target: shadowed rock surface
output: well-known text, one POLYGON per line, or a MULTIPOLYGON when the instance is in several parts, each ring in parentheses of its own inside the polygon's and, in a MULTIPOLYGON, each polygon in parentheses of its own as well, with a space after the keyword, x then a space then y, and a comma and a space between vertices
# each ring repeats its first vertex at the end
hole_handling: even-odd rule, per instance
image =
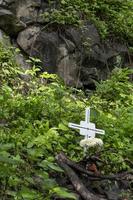
POLYGON ((49 5, 47 1, 35 0, 0 0, 0 28, 6 32, 11 38, 11 40, 15 38, 16 42, 23 51, 25 53, 30 56, 34 56, 40 58, 42 62, 42 71, 47 71, 50 73, 57 73, 61 77, 62 77, 67 85, 77 87, 82 87, 90 89, 95 89, 95 81, 105 80, 115 66, 120 67, 126 65, 126 66, 130 65, 129 61, 128 50, 126 44, 122 44, 115 41, 106 41, 102 42, 100 38, 99 34, 95 26, 90 22, 86 22, 82 28, 76 28, 71 26, 63 27, 61 25, 55 26, 57 25, 51 26, 44 22, 41 14, 48 9, 49 5))

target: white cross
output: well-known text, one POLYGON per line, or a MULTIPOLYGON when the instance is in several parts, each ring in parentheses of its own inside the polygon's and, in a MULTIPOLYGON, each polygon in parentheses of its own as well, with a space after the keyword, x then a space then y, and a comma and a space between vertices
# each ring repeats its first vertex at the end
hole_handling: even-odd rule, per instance
POLYGON ((91 138, 95 138, 96 133, 97 134, 101 134, 104 135, 105 133, 105 131, 101 129, 97 129, 95 128, 95 124, 90 122, 90 108, 86 108, 85 121, 80 121, 80 125, 72 123, 69 123, 69 127, 72 128, 81 130, 80 131, 80 135, 84 135, 85 137, 85 139, 91 138))

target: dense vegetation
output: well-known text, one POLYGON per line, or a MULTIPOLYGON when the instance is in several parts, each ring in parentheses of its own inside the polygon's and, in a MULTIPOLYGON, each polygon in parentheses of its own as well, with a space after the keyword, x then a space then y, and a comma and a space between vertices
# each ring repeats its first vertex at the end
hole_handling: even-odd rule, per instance
POLYGON ((115 35, 117 39, 118 38, 124 40, 131 45, 132 45, 133 40, 133 36, 132 32, 133 28, 133 1, 131 0, 57 0, 59 1, 50 0, 49 3, 52 6, 49 6, 48 11, 43 14, 44 20, 44 21, 52 23, 62 24, 69 25, 83 25, 86 20, 89 20, 93 22, 97 27, 102 38, 104 39, 108 36, 110 36, 111 37, 115 35))
MULTIPOLYGON (((130 70, 126 69, 115 69, 110 79, 97 85, 97 89, 91 98, 85 97, 82 91, 78 91, 74 89, 66 87, 63 83, 56 75, 39 72, 39 68, 36 68, 40 60, 31 58, 29 61, 33 64, 33 69, 25 72, 20 71, 19 67, 14 60, 15 54, 13 48, 7 48, 0 44, 0 83, 1 87, 0 94, 0 198, 9 199, 43 199, 49 200, 54 196, 61 196, 67 199, 75 199, 74 195, 68 192, 57 184, 54 178, 54 173, 63 173, 55 162, 55 156, 58 152, 63 151, 71 158, 75 160, 79 160, 83 158, 83 149, 79 146, 79 142, 82 137, 74 130, 68 129, 68 122, 78 122, 84 118, 84 111, 87 106, 91 106, 92 110, 92 114, 91 118, 95 121, 98 128, 105 129, 106 133, 103 138, 104 142, 104 148, 98 152, 99 156, 105 163, 100 168, 103 173, 112 173, 130 169, 130 162, 133 158, 132 131, 133 133, 133 86, 129 79, 130 70), (21 78, 25 76, 25 80, 21 78)), ((88 155, 96 152, 89 150, 88 155)))

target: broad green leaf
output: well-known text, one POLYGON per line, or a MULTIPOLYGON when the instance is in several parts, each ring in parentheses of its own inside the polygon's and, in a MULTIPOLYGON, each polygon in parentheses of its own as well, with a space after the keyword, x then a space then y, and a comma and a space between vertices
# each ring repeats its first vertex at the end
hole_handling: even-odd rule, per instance
POLYGON ((54 193, 60 197, 70 199, 77 200, 77 199, 76 195, 70 192, 69 193, 66 189, 59 187, 55 187, 57 188, 53 188, 53 193, 54 193))

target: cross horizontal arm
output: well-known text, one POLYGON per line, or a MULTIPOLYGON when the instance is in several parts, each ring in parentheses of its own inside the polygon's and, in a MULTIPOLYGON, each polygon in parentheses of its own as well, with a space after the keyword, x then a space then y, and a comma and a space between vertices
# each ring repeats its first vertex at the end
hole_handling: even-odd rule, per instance
POLYGON ((83 129, 93 131, 97 132, 96 133, 104 135, 105 133, 105 131, 101 129, 93 129, 85 127, 83 127, 77 124, 71 123, 69 123, 69 127, 76 129, 83 129))
POLYGON ((67 125, 71 128, 77 129, 81 129, 82 127, 80 125, 72 123, 70 123, 67 125))
POLYGON ((95 129, 96 133, 104 135, 105 133, 105 131, 101 129, 95 129))

